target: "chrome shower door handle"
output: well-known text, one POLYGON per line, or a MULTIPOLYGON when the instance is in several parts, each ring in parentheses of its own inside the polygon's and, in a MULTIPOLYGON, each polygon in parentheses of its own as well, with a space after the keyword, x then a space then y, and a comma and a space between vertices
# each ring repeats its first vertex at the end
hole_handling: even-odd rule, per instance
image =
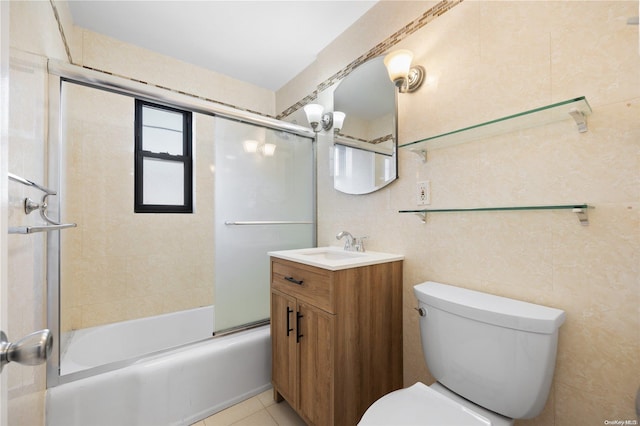
POLYGON ((6 334, 0 330, 0 373, 6 364, 13 361, 25 365, 38 365, 44 363, 50 355, 53 344, 53 337, 49 329, 45 329, 29 334, 15 343, 9 343, 6 334))

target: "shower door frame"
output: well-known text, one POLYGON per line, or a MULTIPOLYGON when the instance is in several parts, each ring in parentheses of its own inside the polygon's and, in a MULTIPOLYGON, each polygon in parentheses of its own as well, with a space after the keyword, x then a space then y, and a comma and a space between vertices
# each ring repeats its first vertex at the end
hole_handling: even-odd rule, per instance
MULTIPOLYGON (((289 133, 310 139, 312 146, 312 161, 313 165, 312 178, 313 246, 317 246, 317 136, 312 129, 220 104, 194 96, 144 83, 49 59, 48 63, 49 85, 48 90, 49 104, 47 153, 48 185, 59 189, 56 203, 51 203, 50 210, 52 216, 59 219, 59 208, 65 195, 60 183, 62 135, 62 114, 61 95, 63 81, 86 86, 152 102, 160 102, 197 113, 225 118, 289 133)), ((60 371, 60 284, 59 232, 52 232, 47 234, 47 263, 46 267, 47 283, 47 324, 54 337, 54 346, 47 363, 47 388, 56 386, 130 365, 150 354, 61 376, 60 371)), ((213 336, 205 340, 217 338, 213 336)))

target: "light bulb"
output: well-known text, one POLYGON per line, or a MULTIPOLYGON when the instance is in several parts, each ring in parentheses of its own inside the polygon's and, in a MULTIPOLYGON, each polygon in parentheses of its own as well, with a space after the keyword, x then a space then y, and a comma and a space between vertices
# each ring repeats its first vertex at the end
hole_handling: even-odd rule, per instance
POLYGON ((344 112, 339 111, 335 111, 334 113, 333 111, 333 124, 334 132, 339 132, 343 126, 346 115, 344 112))
POLYGON ((392 52, 385 56, 384 62, 391 80, 397 87, 401 87, 405 82, 407 80, 413 57, 413 53, 409 50, 401 49, 392 52))

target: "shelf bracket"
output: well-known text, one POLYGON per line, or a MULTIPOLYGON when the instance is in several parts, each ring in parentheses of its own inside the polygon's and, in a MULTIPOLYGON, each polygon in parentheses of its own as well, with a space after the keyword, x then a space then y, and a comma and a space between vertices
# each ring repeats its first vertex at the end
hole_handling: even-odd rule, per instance
POLYGON ((422 223, 426 223, 427 213, 425 212, 416 212, 415 215, 419 217, 420 217, 422 223))
POLYGON ((583 133, 588 131, 586 115, 581 111, 575 108, 572 108, 569 112, 569 114, 575 121, 577 125, 579 133, 583 133))
POLYGON ((420 157, 422 161, 422 163, 426 163, 427 161, 427 151, 423 149, 415 148, 410 149, 410 151, 414 153, 420 157))
POLYGON ((589 223, 588 219, 587 210, 586 208, 575 208, 574 207, 573 212, 577 214, 579 220, 581 225, 586 227, 589 223))

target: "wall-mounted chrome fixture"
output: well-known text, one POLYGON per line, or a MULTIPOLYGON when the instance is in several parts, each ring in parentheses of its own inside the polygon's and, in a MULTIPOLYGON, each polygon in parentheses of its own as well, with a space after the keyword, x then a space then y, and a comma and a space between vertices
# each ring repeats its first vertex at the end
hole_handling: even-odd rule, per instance
POLYGON ((9 227, 8 234, 29 234, 37 232, 44 232, 69 228, 78 226, 74 223, 67 223, 69 224, 60 223, 50 218, 47 214, 48 202, 47 200, 49 196, 57 195, 56 191, 47 188, 34 182, 11 173, 8 173, 8 179, 20 183, 26 186, 32 187, 44 192, 40 203, 35 202, 29 198, 25 198, 23 202, 24 211, 27 215, 36 210, 39 210, 41 218, 49 224, 40 226, 25 226, 9 227))
POLYGON ((324 113, 324 109, 322 105, 316 104, 309 104, 304 107, 304 109, 307 119, 311 126, 314 132, 318 133, 321 129, 327 131, 333 127, 335 134, 342 128, 346 114, 339 111, 324 113))
POLYGON ((424 68, 419 65, 411 66, 411 62, 413 58, 413 53, 405 49, 400 49, 387 54, 384 59, 384 63, 387 69, 390 79, 398 88, 401 93, 410 93, 416 91, 423 83, 426 72, 424 68))

